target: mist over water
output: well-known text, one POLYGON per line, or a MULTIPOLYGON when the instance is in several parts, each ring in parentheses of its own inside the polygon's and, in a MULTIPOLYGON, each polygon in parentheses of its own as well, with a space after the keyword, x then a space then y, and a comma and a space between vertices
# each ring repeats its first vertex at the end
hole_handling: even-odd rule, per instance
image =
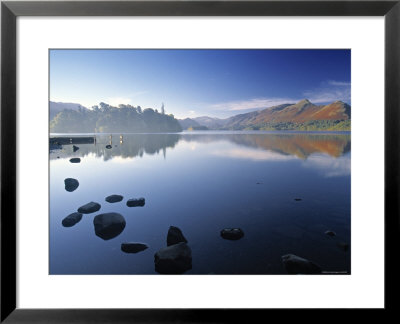
POLYGON ((96 135, 95 144, 75 144, 79 149, 74 151, 72 143, 50 149, 50 274, 155 274, 154 253, 167 246, 167 234, 170 226, 175 226, 182 230, 192 252, 192 268, 184 274, 286 274, 280 258, 286 254, 294 254, 314 262, 327 272, 336 271, 350 273, 350 249, 343 251, 341 243, 350 244, 350 178, 351 144, 350 133, 335 133, 223 132, 190 132, 179 134, 128 134, 96 135), (120 233, 110 239, 105 240, 95 234, 93 219, 103 213, 117 213, 123 216, 126 224, 120 233), (62 224, 63 219, 91 201, 101 204, 101 210, 84 215, 75 225, 66 227, 62 224), (222 239, 219 232, 225 228, 241 228, 245 234, 241 239, 234 241, 222 239), (121 249, 121 242, 144 242, 149 248, 137 253, 124 253, 121 249), (67 177, 79 180, 79 186, 72 192, 66 191, 64 181, 67 177), (145 197, 145 206, 127 207, 127 199, 145 197), (123 200, 115 203, 106 202, 104 198, 114 194, 123 196, 123 200), (71 163, 70 158, 81 158, 80 163, 71 163), (335 231, 334 237, 325 234, 326 231, 335 231))

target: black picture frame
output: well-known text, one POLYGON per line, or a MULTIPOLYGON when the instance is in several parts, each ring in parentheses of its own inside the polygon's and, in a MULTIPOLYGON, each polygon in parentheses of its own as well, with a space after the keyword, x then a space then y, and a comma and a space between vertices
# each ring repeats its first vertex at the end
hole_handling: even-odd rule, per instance
POLYGON ((16 189, 16 57, 16 19, 20 16, 384 16, 385 20, 385 306, 384 310, 378 310, 380 316, 383 312, 396 311, 396 296, 399 279, 395 263, 399 252, 399 212, 400 198, 398 185, 400 176, 399 172, 400 152, 399 136, 400 116, 400 0, 388 1, 272 1, 265 1, 79 1, 2 1, 1 6, 1 318, 1 322, 12 323, 97 323, 188 322, 236 322, 243 316, 256 319, 259 315, 264 316, 267 310, 221 309, 95 309, 16 309, 16 189))

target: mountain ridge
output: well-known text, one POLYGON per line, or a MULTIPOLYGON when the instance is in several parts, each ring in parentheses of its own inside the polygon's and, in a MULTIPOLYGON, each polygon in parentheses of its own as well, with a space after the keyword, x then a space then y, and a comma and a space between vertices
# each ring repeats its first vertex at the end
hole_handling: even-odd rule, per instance
POLYGON ((315 105, 306 98, 294 104, 283 104, 266 108, 261 110, 236 115, 223 119, 216 118, 205 116, 185 119, 185 125, 183 127, 189 125, 191 121, 196 125, 205 126, 210 129, 233 130, 251 129, 258 130, 350 130, 351 106, 339 100, 326 105, 315 105), (213 124, 207 121, 213 119, 213 124))

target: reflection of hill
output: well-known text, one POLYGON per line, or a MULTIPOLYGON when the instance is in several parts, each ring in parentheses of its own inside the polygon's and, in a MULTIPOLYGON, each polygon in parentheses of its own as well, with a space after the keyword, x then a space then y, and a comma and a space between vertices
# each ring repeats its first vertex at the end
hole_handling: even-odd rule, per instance
POLYGON ((67 157, 83 157, 89 154, 95 154, 96 157, 103 157, 104 160, 108 160, 116 156, 124 158, 129 158, 139 156, 146 154, 152 155, 158 153, 162 150, 164 155, 166 148, 173 148, 179 140, 180 136, 177 134, 132 134, 128 135, 123 135, 122 144, 120 141, 119 135, 114 135, 111 142, 108 135, 96 135, 96 144, 76 144, 80 149, 73 153, 72 145, 63 145, 61 150, 55 150, 50 152, 50 159, 56 159, 58 155, 60 158, 67 157), (113 146, 110 150, 105 147, 110 144, 113 146))
POLYGON ((349 151, 351 143, 349 134, 289 134, 285 134, 235 134, 213 135, 184 135, 183 138, 188 141, 192 141, 209 142, 213 140, 227 140, 240 145, 248 146, 276 152, 286 155, 292 155, 304 160, 313 153, 324 153, 334 157, 338 157, 349 151))
POLYGON ((217 134, 205 134, 137 134, 123 135, 123 141, 121 144, 119 135, 114 135, 111 143, 108 135, 96 135, 96 144, 76 144, 80 149, 73 153, 72 145, 62 145, 62 150, 55 150, 51 152, 50 157, 52 159, 59 157, 83 157, 91 153, 106 160, 116 156, 127 158, 158 153, 162 150, 164 155, 167 148, 172 148, 181 140, 192 142, 208 143, 219 141, 228 141, 243 146, 256 148, 276 152, 285 155, 290 155, 295 156, 301 159, 306 159, 311 155, 315 153, 323 153, 334 157, 338 157, 350 151, 351 141, 350 134, 316 134, 296 133, 290 134, 286 133, 282 134, 273 133, 253 134, 240 133, 230 134, 223 133, 217 134), (107 144, 112 144, 112 149, 105 148, 107 144))

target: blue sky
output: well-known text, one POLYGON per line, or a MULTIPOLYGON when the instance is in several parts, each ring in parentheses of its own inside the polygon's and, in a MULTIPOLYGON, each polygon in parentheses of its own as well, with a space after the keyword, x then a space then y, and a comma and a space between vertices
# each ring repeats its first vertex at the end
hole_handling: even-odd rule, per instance
POLYGON ((164 101, 166 113, 173 113, 177 118, 204 116, 210 116, 223 118, 284 103, 294 103, 305 98, 316 104, 324 104, 339 100, 351 104, 350 90, 351 74, 351 50, 345 50, 50 50, 50 101, 78 103, 89 108, 103 101, 112 105, 124 104, 139 105, 143 108, 159 109, 164 101))

